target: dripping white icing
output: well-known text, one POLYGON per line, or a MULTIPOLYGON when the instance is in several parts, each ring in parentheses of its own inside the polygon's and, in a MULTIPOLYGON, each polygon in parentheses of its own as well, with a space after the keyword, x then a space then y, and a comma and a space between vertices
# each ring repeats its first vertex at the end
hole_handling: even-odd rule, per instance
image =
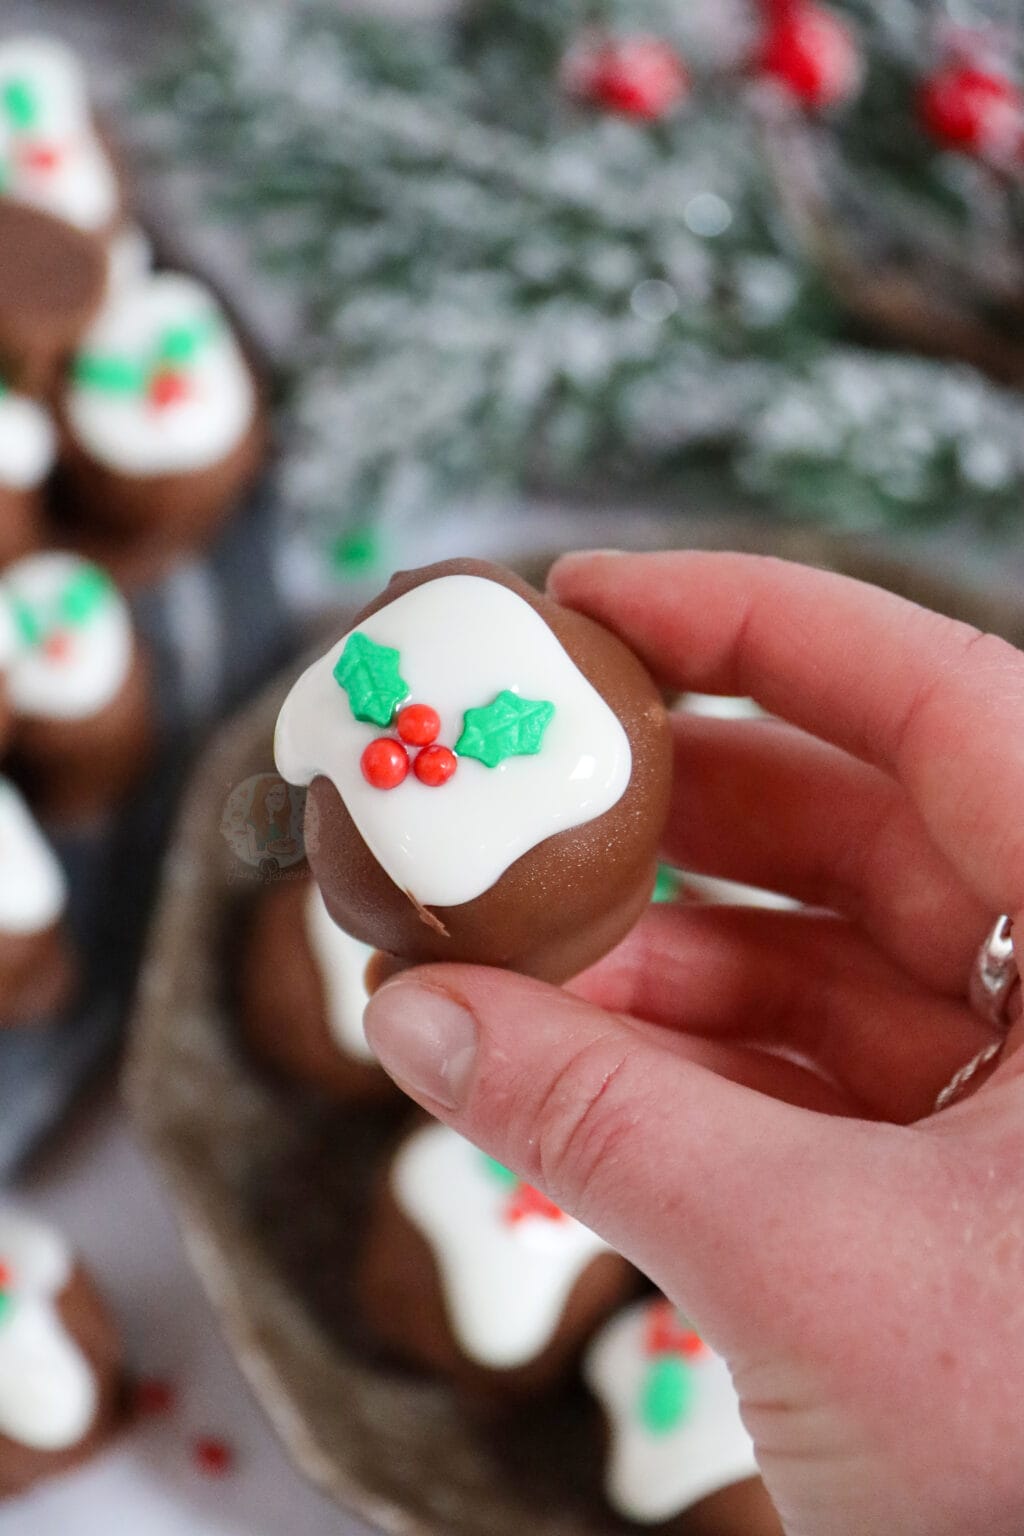
POLYGON ((93 1369, 61 1319, 57 1304, 72 1275, 72 1258, 58 1232, 18 1211, 0 1208, 0 1264, 3 1268, 5 1301, 0 1309, 0 1434, 37 1451, 59 1451, 75 1445, 87 1435, 98 1409, 98 1386, 93 1369))
POLYGON ((364 747, 387 731, 353 719, 346 694, 331 675, 348 639, 348 634, 299 678, 280 712, 275 743, 276 764, 284 779, 303 785, 322 773, 335 785, 365 842, 394 883, 424 906, 455 906, 472 900, 496 884, 513 863, 547 838, 595 819, 613 807, 628 788, 632 766, 630 745, 622 723, 576 666, 545 621, 522 597, 496 582, 474 575, 441 576, 408 592, 358 625, 358 633, 400 652, 400 671, 410 688, 409 701, 430 704, 441 716, 440 742, 453 748, 461 733, 465 710, 490 704, 503 689, 529 699, 550 701, 556 708, 537 755, 509 757, 494 769, 462 756, 453 779, 440 788, 426 787, 411 773, 397 789, 383 792, 368 785, 359 766, 364 747))
POLYGON ((0 395, 0 485, 19 491, 36 489, 50 473, 56 458, 56 432, 48 412, 34 400, 12 391, 2 391, 0 395))
POLYGON ((492 1369, 510 1369, 527 1363, 541 1353, 556 1332, 576 1282, 597 1256, 609 1251, 602 1239, 568 1215, 554 1221, 533 1215, 514 1223, 507 1218, 510 1189, 495 1177, 481 1152, 447 1127, 429 1124, 413 1134, 400 1148, 392 1168, 391 1187, 399 1207, 432 1247, 446 1300, 453 1333, 467 1356, 492 1369))
POLYGON ((363 1061, 375 1061, 366 1039, 361 1020, 368 998, 364 979, 367 965, 374 952, 373 947, 353 938, 335 924, 328 913, 318 886, 312 881, 305 900, 306 933, 320 976, 332 1039, 343 1053, 363 1061))
POLYGON ((694 1373, 694 1399, 689 1411, 674 1428, 656 1433, 646 1426, 640 1409, 646 1374, 652 1364, 644 1346, 651 1310, 665 1303, 644 1301, 612 1318, 591 1343, 584 1360, 585 1381, 603 1406, 609 1422, 610 1438, 605 1487, 610 1504, 622 1515, 637 1522, 654 1523, 671 1518, 723 1488, 758 1474, 752 1442, 741 1420, 738 1400, 726 1362, 708 1349, 689 1365, 694 1373))
POLYGON ((59 920, 66 902, 67 887, 62 867, 34 821, 21 795, 9 781, 0 776, 0 932, 11 934, 41 933, 59 920))

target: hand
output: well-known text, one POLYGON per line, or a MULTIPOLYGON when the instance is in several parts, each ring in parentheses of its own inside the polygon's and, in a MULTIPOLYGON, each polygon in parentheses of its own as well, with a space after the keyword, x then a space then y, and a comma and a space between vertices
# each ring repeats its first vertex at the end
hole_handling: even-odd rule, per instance
POLYGON ((1014 1536, 1024 1531, 1024 1053, 1011 1048, 977 1093, 939 1115, 929 1114, 940 1087, 993 1036, 963 1002, 973 956, 996 915, 1008 911, 1024 933, 1024 657, 1007 644, 860 583, 768 559, 692 554, 568 556, 551 573, 552 594, 616 630, 673 688, 752 695, 779 720, 740 723, 677 718, 675 795, 664 851, 675 865, 786 891, 819 911, 654 907, 622 946, 565 992, 483 967, 433 966, 400 974, 368 1007, 367 1032, 385 1067, 414 1098, 596 1229, 654 1279, 730 1362, 765 1478, 790 1536, 1014 1536))

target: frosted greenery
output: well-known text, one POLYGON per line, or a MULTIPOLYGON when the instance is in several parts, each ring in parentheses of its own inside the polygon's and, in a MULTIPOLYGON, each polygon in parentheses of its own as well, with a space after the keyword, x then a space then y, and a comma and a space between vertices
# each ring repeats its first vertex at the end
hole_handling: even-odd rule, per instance
POLYGON ((325 532, 434 505, 456 492, 571 483, 684 492, 694 466, 719 473, 725 493, 779 512, 859 525, 1016 512, 1024 485, 1024 403, 1011 384, 1024 376, 1024 210, 1019 179, 933 146, 915 123, 914 95, 954 21, 993 25, 1003 65, 1016 33, 1007 4, 941 6, 914 0, 849 0, 834 7, 856 22, 866 61, 866 86, 854 105, 813 121, 750 80, 745 67, 759 18, 742 0, 491 0, 431 23, 343 17, 333 4, 208 0, 189 47, 153 91, 161 138, 171 154, 204 160, 213 205, 244 233, 263 265, 302 293, 305 336, 284 370, 296 446, 286 470, 290 497, 325 532), (561 83, 565 53, 596 25, 663 36, 685 54, 694 88, 685 110, 649 124, 574 103, 561 83))

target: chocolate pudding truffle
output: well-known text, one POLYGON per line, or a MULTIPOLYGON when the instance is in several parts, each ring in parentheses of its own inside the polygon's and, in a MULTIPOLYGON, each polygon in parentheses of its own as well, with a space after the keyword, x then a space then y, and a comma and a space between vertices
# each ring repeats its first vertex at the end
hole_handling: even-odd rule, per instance
POLYGON ((48 412, 36 401, 11 389, 0 378, 0 568, 41 545, 43 526, 42 488, 53 468, 56 451, 56 433, 48 412))
POLYGON ((116 1331, 96 1290, 60 1235, 47 1225, 21 1211, 0 1207, 0 1498, 15 1496, 37 1481, 86 1461, 106 1442, 118 1423, 122 1390, 121 1351, 116 1331))
POLYGON ((258 471, 264 447, 264 421, 254 377, 227 320, 212 294, 193 278, 177 274, 140 275, 115 288, 76 352, 62 406, 66 471, 81 515, 95 526, 177 547, 203 543, 258 471))
POLYGON ((0 197, 0 367, 11 384, 31 394, 50 394, 66 361, 101 305, 107 280, 107 255, 102 242, 36 208, 0 197))
POLYGON ((28 1023, 49 1016, 69 999, 74 970, 62 922, 67 899, 67 884, 61 865, 35 823, 21 795, 10 782, 0 776, 0 1026, 28 1023))
POLYGON ((740 1417, 739 1402, 727 1366, 665 1299, 657 1296, 638 1303, 611 1319, 589 1345, 584 1362, 584 1377, 601 1406, 606 1423, 606 1497, 618 1514, 664 1536, 782 1536, 782 1529, 758 1472, 753 1446, 740 1417))
POLYGON ((128 605, 102 569, 74 555, 52 551, 16 562, 0 579, 0 601, 13 619, 15 638, 6 676, 7 697, 15 718, 12 764, 42 815, 63 821, 87 821, 116 803, 146 768, 151 744, 148 669, 135 634, 128 605))
POLYGON ((111 234, 121 215, 121 195, 118 177, 93 120, 84 71, 74 54, 56 39, 45 37, 19 37, 0 44, 0 197, 32 206, 83 231, 102 237, 111 234))
POLYGON ((671 765, 670 731, 659 692, 637 659, 608 630, 538 594, 509 571, 463 559, 400 574, 293 688, 279 715, 275 747, 278 771, 292 783, 309 785, 305 830, 308 858, 332 918, 355 937, 407 962, 468 961, 508 967, 551 981, 563 981, 591 964, 622 938, 647 905, 655 879, 656 852, 667 810, 671 765))
POLYGON ((258 1058, 284 1075, 308 1084, 339 1102, 400 1099, 399 1091, 373 1057, 363 1032, 362 1018, 367 999, 366 970, 374 949, 345 933, 330 919, 315 881, 308 879, 284 879, 267 887, 253 903, 240 948, 236 988, 241 1033, 258 1058))
POLYGON ((450 1129, 430 1121, 403 1141, 378 1191, 359 1278, 364 1315, 374 1334, 395 1358, 440 1373, 469 1394, 496 1400, 522 1398, 544 1391, 566 1374, 586 1337, 635 1290, 636 1272, 595 1234, 450 1129))

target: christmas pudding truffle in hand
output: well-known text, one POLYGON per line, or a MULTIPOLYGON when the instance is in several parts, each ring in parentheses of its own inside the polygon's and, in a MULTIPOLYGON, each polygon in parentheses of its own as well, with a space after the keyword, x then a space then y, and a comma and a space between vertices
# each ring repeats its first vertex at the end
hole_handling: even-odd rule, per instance
POLYGON ((56 433, 48 413, 38 402, 12 390, 0 377, 0 568, 39 546, 42 541, 43 519, 42 488, 55 463, 56 433))
POLYGON ((146 769, 152 741, 148 671, 125 600, 100 568, 71 554, 51 552, 17 561, 0 579, 0 601, 13 631, 6 680, 8 700, 15 717, 12 767, 43 816, 69 821, 88 821, 115 803, 146 769))
POLYGON ((27 1023, 49 1017, 68 1001, 75 971, 62 924, 67 897, 66 880, 59 861, 37 827, 19 792, 7 779, 0 777, 0 1026, 27 1023))
POLYGON ((398 1090, 370 1052, 361 1023, 367 1001, 366 970, 374 949, 348 935, 330 919, 315 881, 308 879, 282 879, 261 892, 248 915, 238 958, 236 989, 240 1031, 259 1059, 286 1076, 307 1083, 340 1102, 399 1098, 398 1090))
POLYGON ((636 658, 608 630, 542 596, 506 570, 476 561, 454 561, 398 575, 335 645, 295 684, 279 716, 275 746, 278 769, 287 780, 308 786, 306 850, 330 914, 348 933, 410 963, 447 960, 499 965, 560 982, 587 967, 620 940, 646 907, 655 880, 657 848, 667 809, 671 767, 669 724, 657 688, 636 658))
POLYGON ((98 1451, 118 1425, 122 1398, 121 1351, 117 1333, 90 1279, 56 1231, 20 1210, 0 1206, 0 1498, 16 1496, 36 1481, 84 1462, 98 1451))
POLYGON ((398 1359, 442 1374, 471 1395, 496 1399, 528 1396, 544 1391, 565 1375, 591 1331, 633 1292, 638 1278, 631 1266, 596 1235, 447 1127, 429 1122, 404 1140, 379 1190, 358 1280, 364 1315, 375 1336, 398 1359))
POLYGON ((62 407, 66 464, 80 510, 94 526, 172 546, 191 546, 204 541, 258 471, 264 447, 264 422, 254 378, 227 320, 209 291, 192 277, 163 273, 141 278, 113 292, 75 356, 62 407))
POLYGON ((606 1423, 606 1496, 618 1515, 671 1536, 783 1536, 780 1523, 758 1473, 752 1442, 741 1420, 738 1399, 727 1367, 665 1299, 658 1297, 637 1303, 608 1322, 589 1346, 584 1363, 585 1379, 601 1406, 606 1423))

